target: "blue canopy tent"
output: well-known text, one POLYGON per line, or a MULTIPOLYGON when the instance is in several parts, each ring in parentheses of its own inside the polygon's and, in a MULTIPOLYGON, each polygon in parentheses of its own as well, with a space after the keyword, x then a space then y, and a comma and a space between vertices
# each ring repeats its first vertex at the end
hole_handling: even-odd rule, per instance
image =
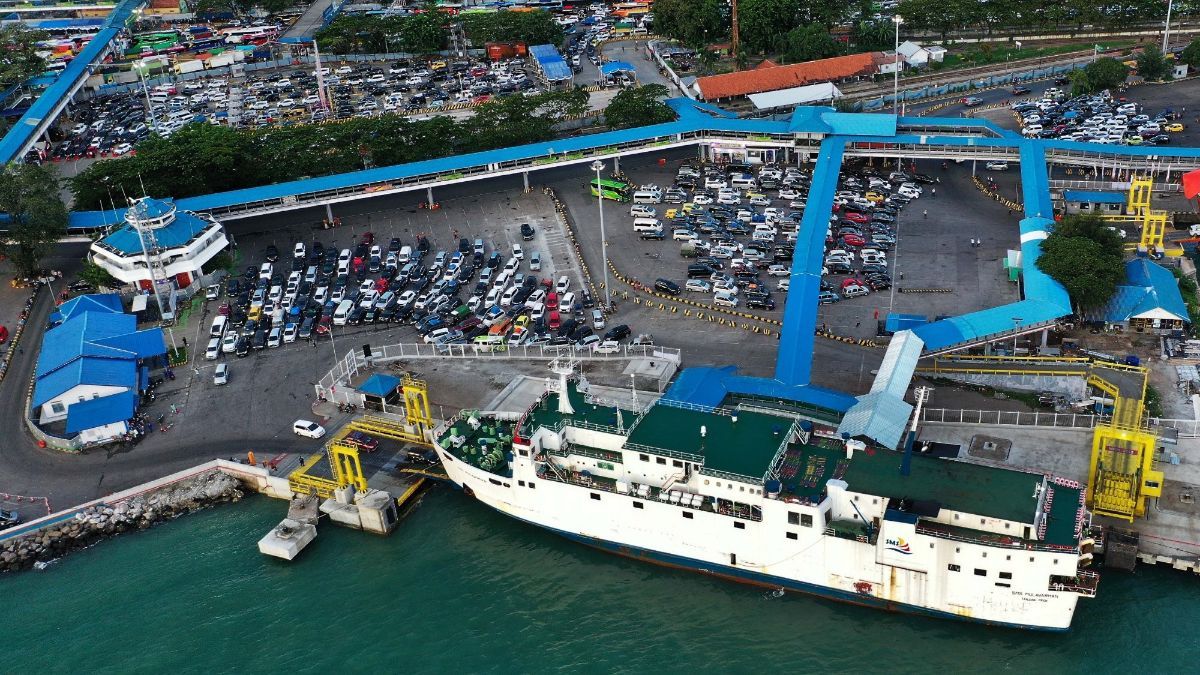
POLYGON ((631 73, 636 79, 636 68, 630 63, 623 61, 611 61, 600 66, 600 72, 602 77, 606 79, 611 77, 616 74, 624 72, 631 73))

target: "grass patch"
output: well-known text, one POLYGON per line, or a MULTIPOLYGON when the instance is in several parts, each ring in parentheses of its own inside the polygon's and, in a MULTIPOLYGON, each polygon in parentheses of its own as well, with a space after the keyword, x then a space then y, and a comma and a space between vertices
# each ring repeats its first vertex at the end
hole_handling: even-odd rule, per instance
POLYGON ((1145 410, 1147 414, 1151 417, 1159 418, 1163 417, 1163 409, 1161 395, 1153 385, 1147 385, 1144 402, 1145 410))
MULTIPOLYGON (((1087 50, 1087 45, 1075 44, 1059 45, 1048 47, 1025 47, 1018 49, 1013 46, 983 43, 976 45, 972 45, 946 54, 941 65, 931 67, 936 70, 941 70, 979 66, 1056 55, 1087 50)), ((1099 43, 1102 50, 1108 51, 1126 48, 1134 43, 1126 41, 1118 42, 1099 43)), ((908 71, 906 75, 918 75, 924 71, 908 71)))

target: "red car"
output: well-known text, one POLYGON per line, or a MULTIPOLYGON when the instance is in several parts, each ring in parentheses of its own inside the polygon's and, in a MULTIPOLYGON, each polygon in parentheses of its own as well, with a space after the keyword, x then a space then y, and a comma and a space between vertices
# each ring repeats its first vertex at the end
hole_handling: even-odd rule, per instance
POLYGON ((847 233, 841 237, 842 242, 847 246, 856 247, 861 247, 865 245, 866 241, 864 237, 851 233, 847 233))
POLYGON ((850 287, 864 285, 863 282, 856 278, 852 277, 848 277, 842 281, 841 287, 843 290, 850 287))
POLYGON ((376 281, 375 286, 377 292, 381 294, 385 292, 389 285, 389 281, 385 278, 382 277, 376 281))
POLYGON ((551 329, 556 329, 560 328, 562 323, 560 313, 557 311, 550 311, 548 317, 548 327, 551 329))
POLYGON ((553 310, 558 308, 559 304, 559 298, 557 292, 551 292, 547 294, 545 302, 546 309, 553 310))
POLYGON ((373 232, 365 232, 362 236, 362 243, 368 246, 372 245, 374 241, 374 236, 373 232))
POLYGON ((866 214, 853 211, 849 211, 841 216, 846 220, 847 220, 859 223, 866 223, 870 221, 870 216, 866 214))
POLYGON ((379 448, 379 441, 371 437, 360 431, 353 431, 342 440, 347 444, 357 447, 360 451, 373 452, 379 448))
POLYGON ((229 302, 223 302, 219 307, 217 311, 219 315, 224 316, 228 316, 231 310, 229 302))

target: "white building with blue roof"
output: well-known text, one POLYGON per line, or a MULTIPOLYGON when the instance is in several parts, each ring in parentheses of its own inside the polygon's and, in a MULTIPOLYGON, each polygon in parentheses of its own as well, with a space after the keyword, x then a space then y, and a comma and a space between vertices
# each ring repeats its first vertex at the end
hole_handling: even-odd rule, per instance
POLYGON ((124 433, 126 423, 132 416, 138 394, 144 387, 150 373, 146 363, 166 354, 166 346, 161 328, 138 330, 136 316, 122 312, 119 297, 114 294, 80 296, 62 305, 54 318, 59 322, 45 333, 37 362, 31 407, 40 425, 65 421, 68 434, 80 433, 82 442, 106 440, 124 433))
POLYGON ((178 210, 173 201, 144 197, 133 203, 124 215, 124 222, 103 238, 92 245, 89 255, 91 260, 122 282, 135 285, 144 290, 153 290, 153 280, 157 280, 159 292, 167 292, 172 288, 186 288, 202 274, 202 268, 229 244, 223 225, 209 216, 178 210))
POLYGON ((1125 263, 1126 283, 1119 285, 1113 296, 1103 307, 1087 312, 1086 317, 1092 321, 1102 321, 1109 325, 1118 325, 1140 331, 1167 331, 1182 330, 1190 320, 1187 307, 1175 277, 1169 270, 1145 258, 1135 258, 1125 263))

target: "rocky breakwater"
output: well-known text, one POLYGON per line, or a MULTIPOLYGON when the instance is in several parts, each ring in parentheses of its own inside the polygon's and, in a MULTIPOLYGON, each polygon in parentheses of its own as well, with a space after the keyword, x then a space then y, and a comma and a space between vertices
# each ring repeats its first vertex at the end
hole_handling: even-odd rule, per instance
POLYGON ((128 531, 146 529, 156 524, 215 504, 240 500, 244 494, 241 483, 233 477, 214 469, 110 504, 98 503, 83 508, 70 518, 10 539, 0 543, 0 571, 7 572, 28 569, 38 563, 52 560, 72 551, 88 547, 103 539, 128 531))

